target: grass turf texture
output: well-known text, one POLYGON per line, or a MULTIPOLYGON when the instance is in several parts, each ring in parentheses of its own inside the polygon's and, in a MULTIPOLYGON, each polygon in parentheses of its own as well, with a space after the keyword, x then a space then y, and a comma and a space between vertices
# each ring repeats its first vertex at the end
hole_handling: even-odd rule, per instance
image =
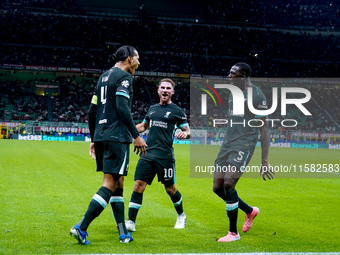
MULTIPOLYGON (((33 254, 150 253, 197 253, 238 252, 340 252, 339 216, 340 208, 340 178, 279 178, 265 182, 260 178, 242 178, 237 185, 238 193, 243 200, 260 208, 260 214, 254 222, 253 228, 247 233, 242 233, 241 229, 244 222, 244 213, 239 211, 238 227, 241 235, 241 240, 233 243, 217 243, 216 239, 227 234, 228 225, 224 204, 212 191, 212 178, 190 178, 189 145, 175 146, 177 168, 176 183, 183 197, 184 208, 187 215, 187 224, 185 229, 175 230, 176 212, 162 185, 156 181, 146 189, 142 206, 137 219, 137 232, 133 233, 134 241, 129 244, 119 244, 118 234, 110 205, 88 228, 91 245, 85 246, 78 245, 75 239, 69 236, 69 229, 80 220, 85 212, 89 202, 102 183, 102 173, 95 173, 95 163, 88 155, 89 142, 59 142, 0 140, 0 254, 33 254)), ((271 148, 270 153, 270 164, 279 164, 283 161, 307 163, 339 163, 339 151, 331 150, 271 148)), ((126 178, 124 194, 126 213, 133 186, 133 176, 138 157, 131 153, 130 160, 129 174, 126 178)), ((258 150, 250 163, 258 164, 261 154, 258 150)), ((215 156, 211 155, 212 162, 215 156)))

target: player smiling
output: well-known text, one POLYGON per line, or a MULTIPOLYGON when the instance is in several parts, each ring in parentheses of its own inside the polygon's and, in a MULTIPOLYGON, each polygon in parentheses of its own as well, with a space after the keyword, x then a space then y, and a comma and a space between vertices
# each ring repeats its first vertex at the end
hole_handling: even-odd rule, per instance
POLYGON ((136 231, 135 223, 138 211, 141 207, 143 198, 143 194, 148 183, 150 186, 156 174, 158 177, 158 181, 163 183, 167 193, 170 197, 177 212, 177 220, 174 228, 178 229, 185 227, 186 216, 183 209, 183 205, 181 193, 177 189, 175 185, 175 160, 173 146, 174 134, 176 127, 182 130, 175 136, 179 139, 190 139, 190 130, 185 112, 170 100, 174 92, 175 83, 170 79, 162 79, 159 84, 158 91, 159 99, 159 103, 151 106, 143 122, 137 125, 138 132, 143 132, 149 128, 149 133, 147 141, 148 144, 146 156, 142 155, 137 165, 135 175, 135 183, 129 206, 129 219, 126 223, 128 231, 136 231))

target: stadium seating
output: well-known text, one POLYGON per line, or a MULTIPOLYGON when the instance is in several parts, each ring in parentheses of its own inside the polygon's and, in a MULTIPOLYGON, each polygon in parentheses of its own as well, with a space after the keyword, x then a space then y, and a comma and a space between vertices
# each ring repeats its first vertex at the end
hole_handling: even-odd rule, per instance
POLYGON ((338 1, 326 0, 317 1, 307 0, 275 0, 271 1, 243 0, 235 2, 219 1, 212 1, 206 0, 210 19, 218 21, 252 24, 257 26, 275 24, 275 26, 286 27, 305 27, 303 28, 310 27, 314 29, 329 28, 334 30, 339 29, 340 24, 339 22, 340 6, 338 1))
POLYGON ((114 44, 132 44, 141 52, 141 65, 140 70, 147 71, 210 74, 226 74, 231 63, 238 59, 250 62, 256 71, 253 75, 260 76, 283 77, 336 77, 339 66, 338 53, 339 37, 332 34, 311 34, 307 32, 288 31, 280 31, 269 29, 240 27, 232 28, 225 25, 216 26, 203 24, 161 23, 154 21, 144 22, 133 19, 120 19, 92 17, 79 15, 65 15, 50 13, 32 13, 20 10, 16 11, 8 10, 0 16, 0 25, 2 49, 0 55, 3 63, 12 64, 23 64, 53 66, 80 67, 107 69, 112 65, 112 61, 108 56, 115 48, 114 44))

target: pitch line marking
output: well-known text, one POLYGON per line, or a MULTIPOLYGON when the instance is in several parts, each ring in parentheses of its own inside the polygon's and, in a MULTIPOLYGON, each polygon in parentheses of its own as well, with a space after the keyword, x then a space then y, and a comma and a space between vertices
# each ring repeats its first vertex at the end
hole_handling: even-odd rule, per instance
MULTIPOLYGON (((158 255, 156 254, 163 255, 340 255, 340 252, 259 252, 261 253, 255 252, 257 253, 137 253, 129 254, 131 253, 117 254, 113 253, 97 254, 71 254, 74 255, 158 255)), ((65 255, 70 255, 68 254, 62 254, 65 255)))

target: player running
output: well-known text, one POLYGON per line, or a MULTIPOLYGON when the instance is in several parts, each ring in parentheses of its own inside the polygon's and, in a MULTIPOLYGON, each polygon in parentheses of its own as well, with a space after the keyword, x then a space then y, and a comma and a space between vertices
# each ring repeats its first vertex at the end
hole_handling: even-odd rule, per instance
POLYGON ((150 186, 156 174, 158 177, 158 181, 164 184, 167 193, 170 197, 177 212, 177 220, 174 228, 179 229, 185 227, 186 216, 183 210, 183 205, 181 193, 177 189, 175 185, 175 164, 173 144, 174 134, 176 126, 182 130, 175 136, 179 139, 190 139, 190 130, 185 112, 170 100, 174 92, 175 83, 170 79, 165 78, 160 81, 158 89, 158 94, 160 99, 159 103, 151 106, 143 122, 137 125, 138 132, 143 132, 149 128, 149 133, 147 141, 148 144, 146 156, 141 156, 138 162, 135 173, 135 183, 129 206, 129 219, 126 223, 128 231, 136 231, 135 225, 137 214, 142 204, 143 194, 148 183, 150 186))
POLYGON ((264 180, 269 179, 273 179, 273 173, 269 169, 268 159, 269 141, 268 128, 266 122, 266 116, 256 116, 249 111, 247 101, 247 89, 252 87, 253 103, 255 108, 261 110, 267 109, 267 102, 265 97, 261 90, 250 82, 250 78, 251 69, 249 65, 245 63, 238 63, 231 67, 229 77, 232 83, 243 91, 244 97, 244 106, 245 112, 243 116, 233 114, 233 101, 235 98, 230 94, 228 102, 229 104, 229 113, 228 126, 223 144, 215 161, 215 169, 229 169, 226 171, 215 171, 214 176, 214 183, 213 188, 214 192, 226 202, 227 213, 229 220, 229 231, 227 235, 217 240, 219 242, 229 242, 239 240, 240 236, 237 230, 238 207, 246 213, 246 219, 242 229, 246 233, 252 226, 254 218, 258 215, 259 211, 258 207, 251 207, 238 197, 235 187, 245 168, 249 163, 254 152, 258 137, 258 128, 254 127, 240 125, 240 123, 248 123, 248 120, 258 118, 262 120, 264 124, 260 129, 261 138, 262 156, 261 174, 264 180), (233 125, 230 123, 239 123, 233 125))
POLYGON ((91 104, 89 112, 89 126, 91 138, 90 153, 95 160, 96 158, 97 171, 102 171, 104 174, 103 184, 93 197, 84 216, 79 223, 74 226, 70 231, 70 235, 75 237, 80 244, 87 244, 91 243, 87 240, 87 229, 91 222, 104 210, 108 203, 110 203, 119 229, 119 239, 121 243, 128 243, 133 240, 125 225, 124 216, 123 185, 124 178, 127 174, 129 161, 129 147, 132 135, 135 151, 139 154, 145 153, 145 149, 146 145, 144 139, 140 137, 131 115, 131 104, 133 92, 132 86, 133 76, 139 65, 139 56, 137 51, 134 47, 128 46, 121 46, 113 56, 116 62, 116 64, 99 78, 91 104))

